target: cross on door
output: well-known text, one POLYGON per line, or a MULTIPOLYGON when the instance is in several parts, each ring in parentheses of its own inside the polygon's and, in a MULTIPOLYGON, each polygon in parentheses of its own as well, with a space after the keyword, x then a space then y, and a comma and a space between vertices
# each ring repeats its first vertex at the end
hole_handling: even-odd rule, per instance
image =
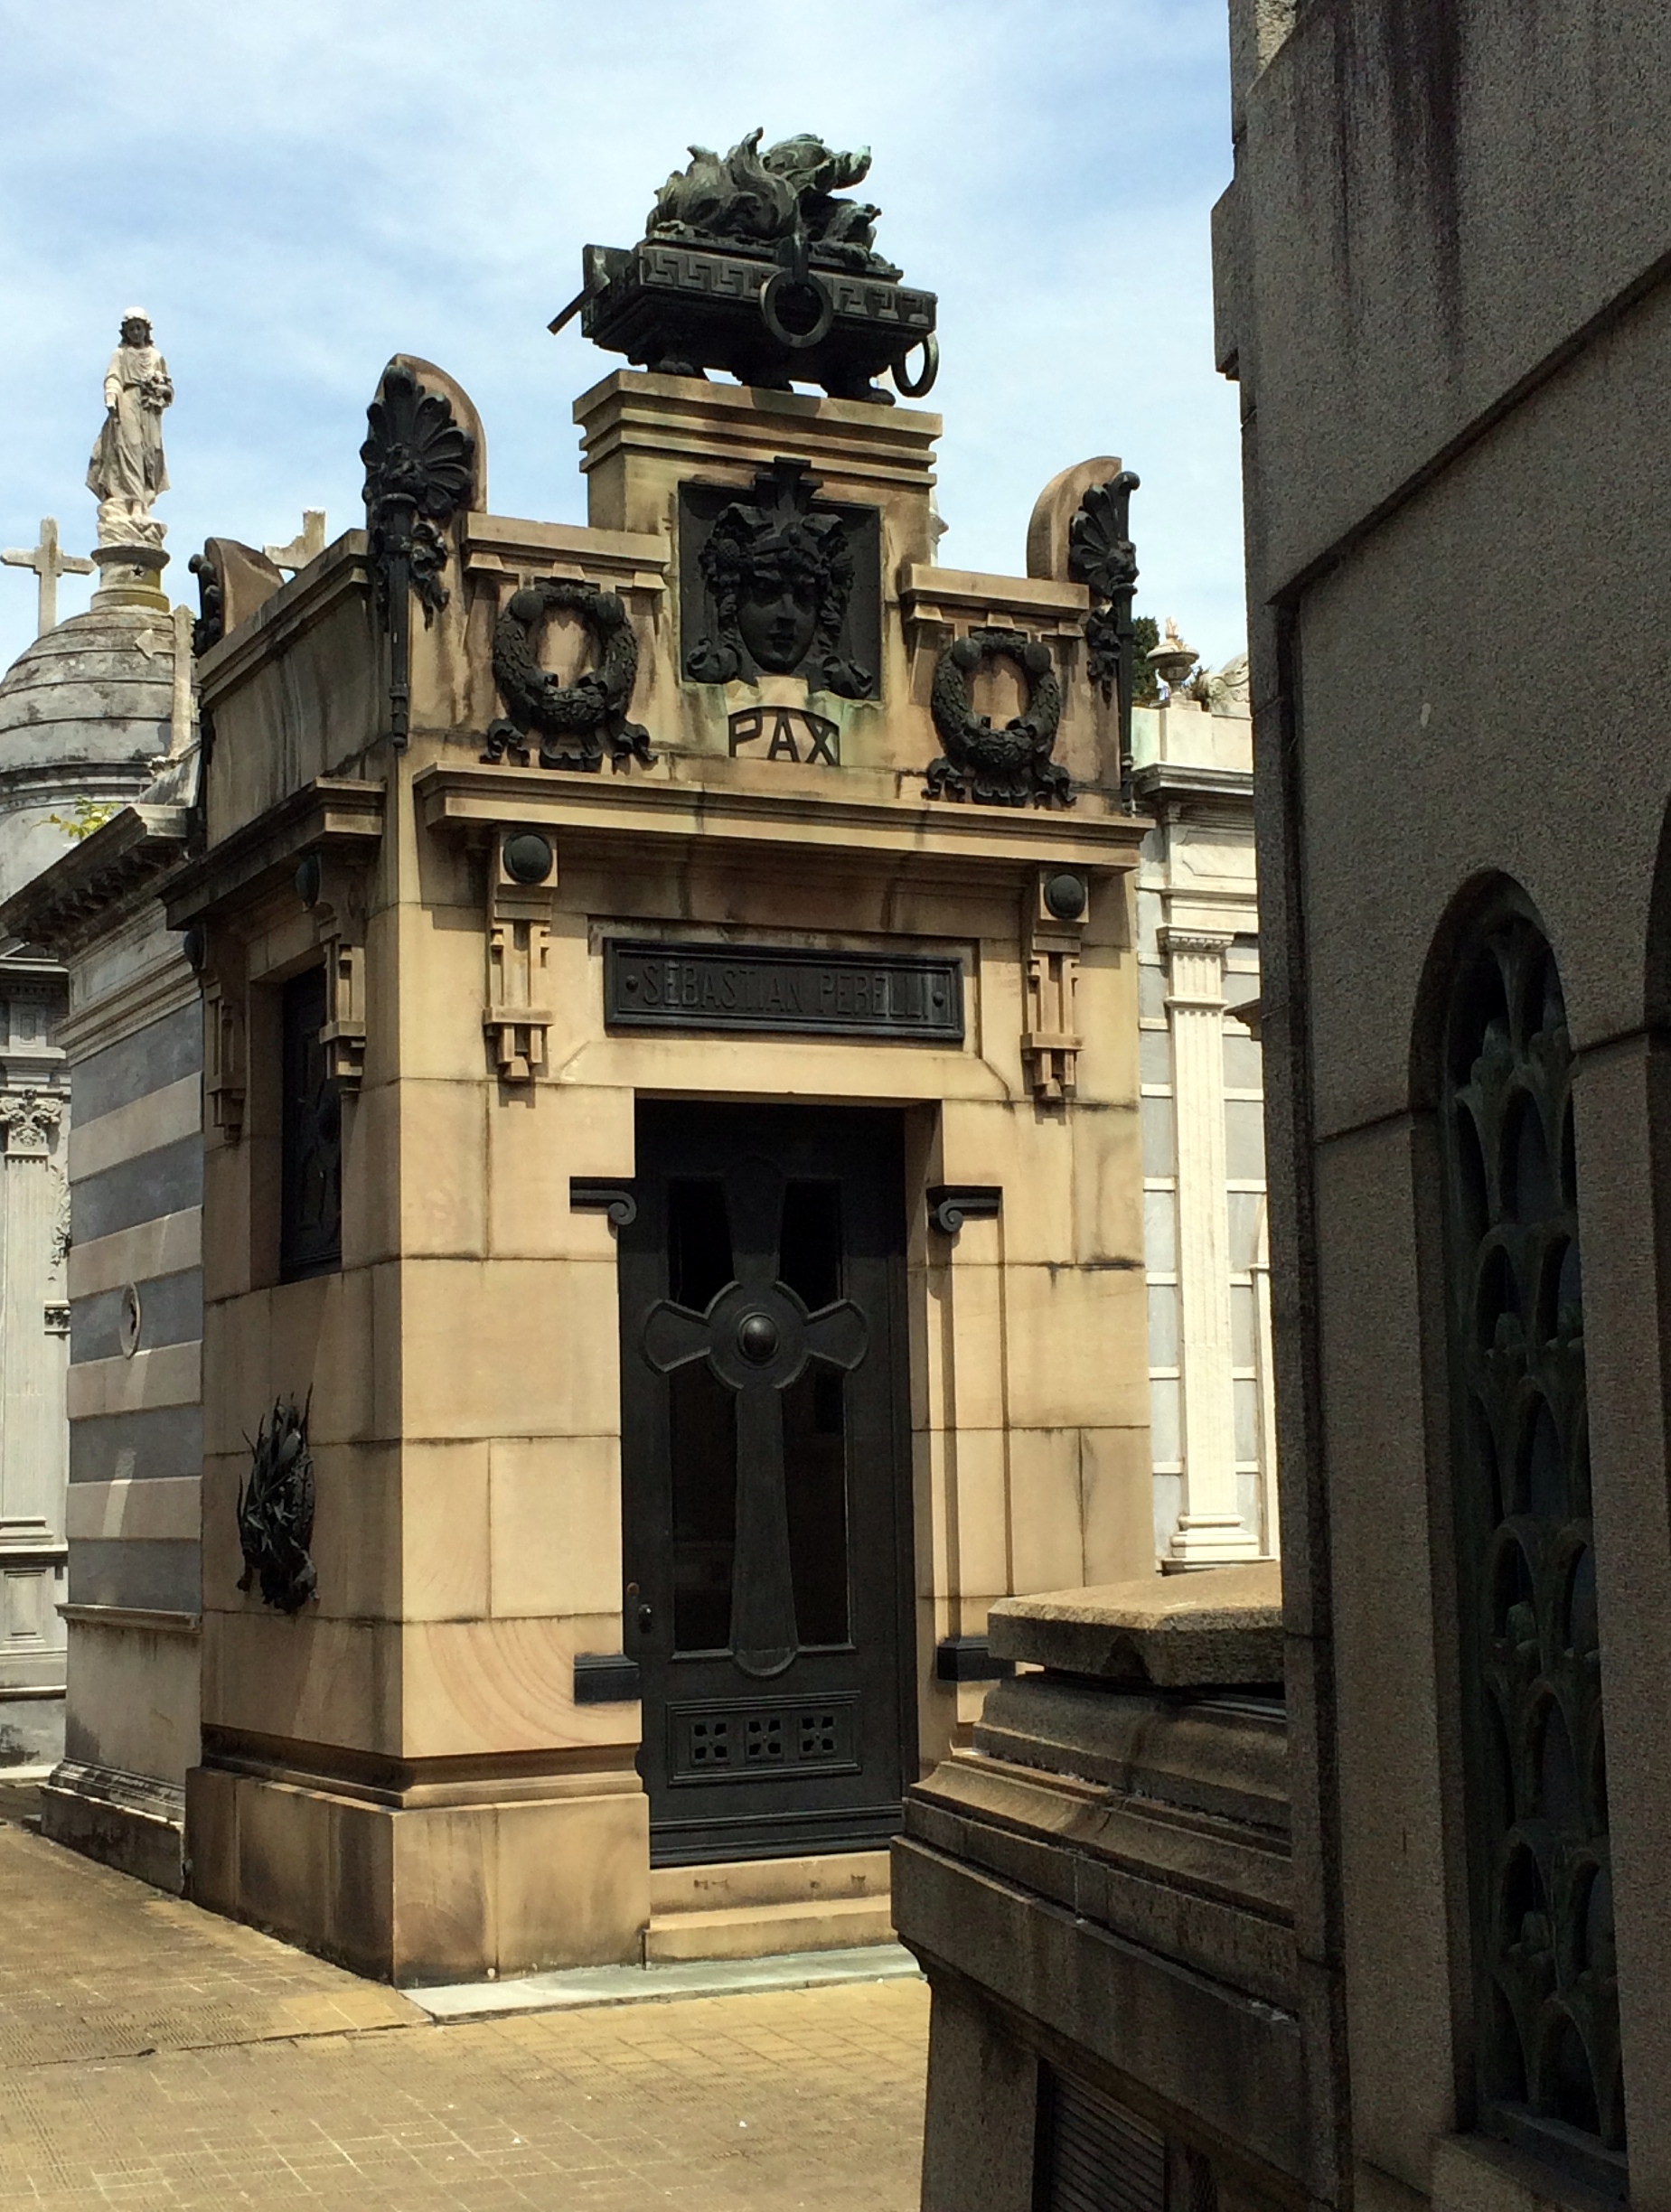
POLYGON ((699 1314, 666 1298, 657 1303, 646 1317, 642 1346, 651 1366, 662 1374, 705 1356, 715 1374, 737 1397, 737 1554, 730 1633, 732 1656, 744 1673, 760 1678, 783 1672, 796 1655, 798 1641, 786 1497, 782 1394, 812 1360, 850 1373, 865 1358, 869 1333, 860 1308, 845 1298, 812 1313, 778 1274, 786 1177, 773 1161, 753 1157, 735 1166, 724 1179, 732 1232, 735 1279, 699 1314))
POLYGON ((46 517, 40 523, 40 542, 33 549, 5 549, 0 556, 5 564, 33 569, 38 579, 37 635, 44 634, 57 624, 57 580, 63 574, 91 574, 95 564, 89 559, 65 555, 60 549, 57 521, 46 517))

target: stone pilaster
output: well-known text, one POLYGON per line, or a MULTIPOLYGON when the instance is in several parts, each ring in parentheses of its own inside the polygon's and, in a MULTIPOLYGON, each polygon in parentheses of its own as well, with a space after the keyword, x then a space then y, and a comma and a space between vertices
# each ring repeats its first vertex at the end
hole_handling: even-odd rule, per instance
POLYGON ((1172 1542, 1172 1560, 1181 1565, 1256 1557, 1259 1539, 1241 1517, 1237 1497, 1232 1317, 1229 1278, 1224 1066, 1224 956, 1233 940, 1231 934, 1169 928, 1161 933, 1169 967, 1168 1007, 1172 1034, 1176 1121, 1178 1222, 1184 1441, 1184 1505, 1172 1542))
POLYGON ((0 1128, 5 1133, 3 1190, 5 1256, 4 1303, 0 1305, 0 1382, 6 1411, 0 1444, 0 1532, 24 1531, 42 1542, 58 1539, 62 1483, 62 1344, 47 1340, 48 1307, 53 1302, 53 1251, 63 1185, 49 1158, 63 1110, 58 1097, 26 1090, 0 1095, 0 1128))
MULTIPOLYGON (((6 1147, 0 1166, 0 1398, 5 1415, 0 1425, 0 1706, 10 1717, 0 1728, 0 1749, 20 1736, 18 1700, 58 1699, 63 1683, 63 1632, 55 1612, 63 1562, 64 1416, 65 1337, 56 1323, 62 1299, 59 1232, 63 1184, 52 1156, 63 1111, 59 1097, 27 1088, 0 1094, 0 1127, 6 1147)), ((33 1719, 45 1706, 24 1706, 20 1737, 39 1755, 33 1719)), ((57 1720, 48 1731, 55 1748, 57 1720)))

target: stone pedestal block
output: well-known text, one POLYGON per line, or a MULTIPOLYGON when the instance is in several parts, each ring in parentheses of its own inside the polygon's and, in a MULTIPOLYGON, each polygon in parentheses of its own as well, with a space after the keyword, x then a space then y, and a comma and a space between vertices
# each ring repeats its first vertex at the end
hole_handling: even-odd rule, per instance
POLYGON ((570 1777, 559 1795, 478 1804, 401 1806, 221 1767, 199 1767, 187 1775, 186 1801, 192 1847, 188 1892, 196 1902, 252 1923, 363 1973, 408 1986, 571 1966, 636 1963, 650 1915, 646 1800, 635 1776, 603 1774, 570 1777))
POLYGON ((925 2159, 925 2212, 1071 2203, 1274 2207, 1300 2200, 1307 2170, 1304 2065, 1295 2009, 1300 1973, 1293 1927, 1286 1714, 1280 1692, 1226 1688, 1270 1677, 1264 1640, 1274 1615, 1274 1570, 1220 1569, 1188 1578, 1185 1596, 1169 1581, 1016 1601, 993 1611, 992 1645, 1036 1668, 994 1689, 972 1739, 907 1797, 906 1835, 894 1844, 895 1923, 934 1986, 925 2159))

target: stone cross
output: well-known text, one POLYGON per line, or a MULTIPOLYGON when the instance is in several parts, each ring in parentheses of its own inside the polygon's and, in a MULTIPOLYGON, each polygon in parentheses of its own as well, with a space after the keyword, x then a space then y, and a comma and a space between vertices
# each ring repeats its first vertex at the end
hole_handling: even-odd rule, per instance
POLYGON ((280 568, 295 572, 308 563, 325 548, 325 514, 324 511, 305 510, 301 533, 284 547, 270 545, 264 548, 266 558, 280 568))
POLYGON ((5 549, 0 556, 5 564, 29 568, 36 573, 38 580, 37 634, 43 634, 54 627, 57 621, 57 580, 63 574, 91 574, 94 565, 90 560, 63 554, 60 549, 57 521, 46 517, 40 523, 40 541, 33 549, 5 549))

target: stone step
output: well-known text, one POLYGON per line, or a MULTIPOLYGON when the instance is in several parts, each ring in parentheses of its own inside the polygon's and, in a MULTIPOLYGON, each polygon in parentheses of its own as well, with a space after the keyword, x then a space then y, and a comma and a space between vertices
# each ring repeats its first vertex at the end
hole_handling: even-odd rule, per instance
POLYGON ((646 1964, 715 1959, 743 1959, 893 1943, 889 1898, 886 1895, 826 1898, 676 1912, 652 1917, 643 1937, 646 1964))
POLYGON ((691 1912, 710 1912, 764 1905, 819 1903, 838 1898, 887 1898, 890 1880, 889 1853, 885 1849, 653 1869, 651 1877, 651 1910, 653 1920, 691 1912))

